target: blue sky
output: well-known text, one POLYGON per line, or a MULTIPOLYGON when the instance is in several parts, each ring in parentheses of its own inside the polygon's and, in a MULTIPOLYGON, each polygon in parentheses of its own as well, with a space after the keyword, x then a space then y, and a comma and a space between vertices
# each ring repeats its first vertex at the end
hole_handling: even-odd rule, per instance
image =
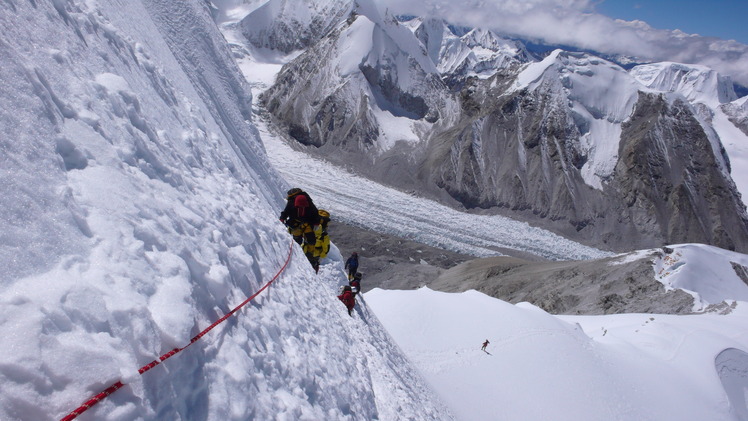
POLYGON ((628 20, 641 20, 658 29, 679 29, 687 33, 736 40, 742 43, 748 44, 748 0, 604 0, 597 4, 595 10, 599 13, 614 18, 628 20))
POLYGON ((748 87, 748 0, 459 0, 373 0, 393 14, 410 14, 420 16, 440 17, 453 24, 492 29, 501 34, 543 42, 553 45, 568 45, 608 54, 619 54, 633 57, 638 61, 667 61, 708 66, 748 87), (701 36, 684 36, 675 29, 687 34, 697 34, 701 36))

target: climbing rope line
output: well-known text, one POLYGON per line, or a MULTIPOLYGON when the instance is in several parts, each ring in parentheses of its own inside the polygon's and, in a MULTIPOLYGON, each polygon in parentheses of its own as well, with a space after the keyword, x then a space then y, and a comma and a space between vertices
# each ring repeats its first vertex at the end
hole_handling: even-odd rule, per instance
MULTIPOLYGON (((294 241, 291 241, 288 254, 284 263, 272 279, 265 284, 257 291, 219 319, 192 338, 188 344, 180 348, 175 348, 147 364, 138 369, 138 373, 141 375, 146 372, 195 343, 210 331, 227 319, 255 298, 271 285, 274 281, 278 279, 290 262, 293 251, 294 241)), ((59 421, 69 421, 74 419, 125 385, 122 381, 118 381, 92 397, 76 409, 59 421)))

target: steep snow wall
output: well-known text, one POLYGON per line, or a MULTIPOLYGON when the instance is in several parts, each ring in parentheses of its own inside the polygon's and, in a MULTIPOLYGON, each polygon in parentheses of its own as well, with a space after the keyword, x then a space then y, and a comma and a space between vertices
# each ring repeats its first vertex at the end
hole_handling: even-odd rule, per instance
POLYGON ((333 255, 316 278, 295 243, 290 265, 273 286, 244 310, 183 352, 141 376, 135 370, 175 347, 179 347, 265 283, 279 269, 291 247, 290 237, 275 219, 286 187, 268 163, 250 118, 250 94, 210 16, 206 1, 147 0, 123 2, 6 0, 0 7, 0 99, 0 267, 0 334, 4 344, 0 359, 0 420, 57 420, 118 379, 127 385, 79 418, 103 420, 392 419, 449 419, 362 301, 352 319, 335 297, 335 285, 342 280, 339 254, 333 255))

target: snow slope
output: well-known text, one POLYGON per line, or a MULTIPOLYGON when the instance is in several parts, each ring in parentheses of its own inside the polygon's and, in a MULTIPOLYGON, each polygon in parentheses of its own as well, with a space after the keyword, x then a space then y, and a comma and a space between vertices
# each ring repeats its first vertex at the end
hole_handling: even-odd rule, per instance
POLYGON ((686 291, 694 297, 694 311, 703 310, 708 304, 717 304, 727 300, 735 300, 748 302, 748 255, 732 252, 714 247, 701 244, 672 245, 673 252, 663 256, 655 261, 653 266, 656 278, 660 282, 668 289, 680 289, 686 291))
POLYGON ((390 333, 460 420, 493 419, 518 420, 652 420, 745 420, 748 415, 745 398, 748 387, 748 309, 746 302, 738 302, 728 314, 708 314, 689 316, 634 314, 603 316, 553 316, 529 304, 512 305, 474 291, 457 294, 440 293, 424 288, 414 291, 388 291, 376 289, 367 293, 365 298, 390 333), (486 353, 480 351, 481 342, 490 340, 486 353))
POLYGON ((277 218, 287 187, 268 163, 250 116, 251 95, 205 3, 199 0, 169 1, 100 2, 70 1, 5 2, 0 10, 3 33, 0 43, 0 134, 0 264, 5 269, 0 277, 0 420, 52 420, 61 418, 117 380, 127 385, 78 418, 82 420, 232 420, 265 419, 291 420, 450 419, 449 412, 432 395, 381 326, 362 304, 352 319, 334 295, 343 279, 340 254, 334 251, 317 276, 277 218), (139 377, 136 370, 171 349, 189 344, 190 339, 266 283, 281 267, 290 249, 293 253, 288 268, 273 286, 240 312, 187 349, 139 377))

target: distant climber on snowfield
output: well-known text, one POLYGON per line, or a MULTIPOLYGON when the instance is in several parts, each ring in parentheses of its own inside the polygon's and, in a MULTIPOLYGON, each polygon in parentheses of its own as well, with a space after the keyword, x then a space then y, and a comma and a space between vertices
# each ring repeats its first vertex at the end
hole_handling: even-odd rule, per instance
POLYGON ((359 264, 358 257, 358 252, 353 252, 350 257, 346 260, 345 267, 348 271, 348 277, 349 281, 353 279, 357 272, 359 264))
POLYGON ((285 224, 296 242, 302 246, 305 254, 312 265, 316 270, 318 267, 318 259, 315 258, 314 254, 316 242, 315 227, 320 224, 320 217, 319 212, 309 195, 299 188, 292 188, 287 193, 287 203, 280 215, 280 221, 285 224))
POLYGON ((338 298, 343 302, 346 307, 348 311, 349 316, 352 316, 352 311, 355 305, 355 298, 351 291, 351 287, 347 285, 340 286, 338 298))
POLYGON ((481 350, 484 351, 485 351, 488 344, 490 343, 488 339, 486 339, 484 343, 482 345, 481 350))

